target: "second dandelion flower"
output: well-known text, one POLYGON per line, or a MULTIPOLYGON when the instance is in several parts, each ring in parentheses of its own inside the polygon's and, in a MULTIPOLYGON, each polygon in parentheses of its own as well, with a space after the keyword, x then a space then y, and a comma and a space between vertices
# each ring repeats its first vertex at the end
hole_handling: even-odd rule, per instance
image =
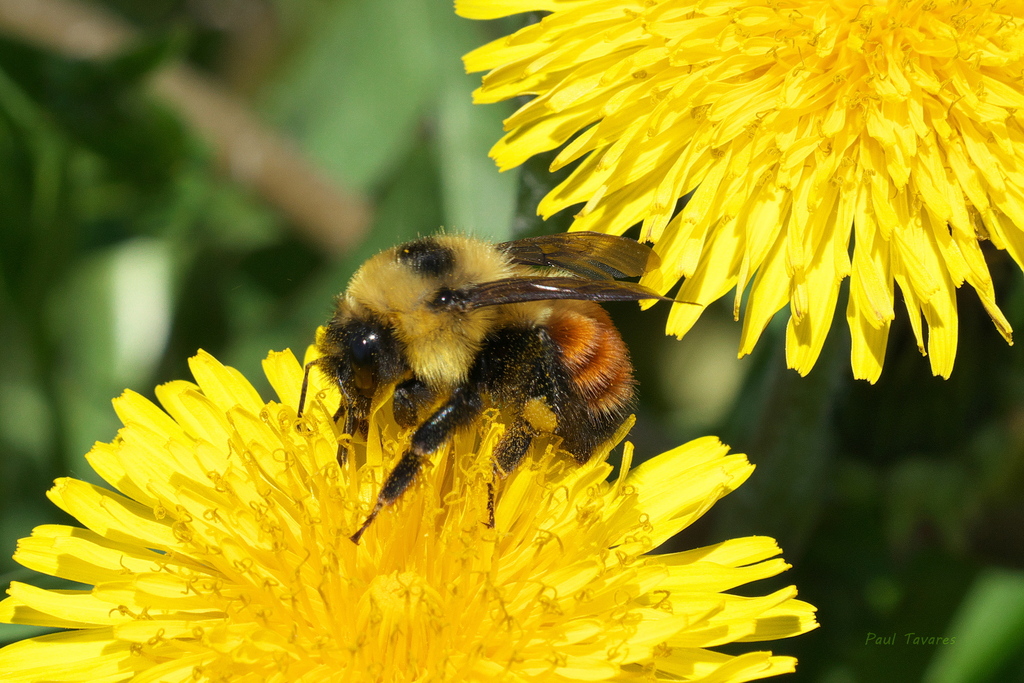
MULTIPOLYGON (((1024 41, 1020 27, 1024 13, 1019 2, 975 4, 953 1, 870 2, 657 0, 609 3, 598 0, 456 0, 456 11, 469 18, 488 19, 534 10, 551 11, 538 22, 477 49, 464 57, 468 71, 488 71, 474 97, 480 104, 527 96, 528 100, 504 123, 507 133, 490 151, 501 169, 513 168, 536 154, 559 148, 552 170, 578 162, 570 175, 541 201, 537 211, 545 217, 575 205, 575 229, 621 234, 639 222, 643 241, 653 241, 663 263, 642 281, 662 293, 683 279, 678 298, 706 305, 734 290, 734 315, 744 317, 740 354, 750 353, 773 315, 788 305, 787 364, 805 375, 816 362, 831 326, 843 279, 850 278, 847 318, 852 340, 853 375, 873 381, 880 376, 899 288, 919 349, 929 357, 934 374, 949 377, 956 353, 958 326, 956 288, 970 284, 1001 335, 1010 340, 1011 326, 1001 311, 981 243, 989 242, 1024 267, 1024 41), (677 200, 692 192, 688 205, 677 212, 677 200)), ((699 306, 674 306, 666 331, 684 335, 701 315, 699 306)))

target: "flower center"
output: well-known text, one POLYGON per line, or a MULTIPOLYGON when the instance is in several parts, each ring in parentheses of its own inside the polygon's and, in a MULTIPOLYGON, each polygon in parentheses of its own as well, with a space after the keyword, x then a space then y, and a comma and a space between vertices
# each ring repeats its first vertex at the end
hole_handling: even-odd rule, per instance
POLYGON ((392 623, 404 621, 413 616, 417 606, 424 603, 428 594, 432 593, 424 578, 415 572, 409 571, 400 572, 396 571, 386 575, 379 575, 373 578, 368 588, 367 593, 376 609, 380 611, 384 623, 392 623))

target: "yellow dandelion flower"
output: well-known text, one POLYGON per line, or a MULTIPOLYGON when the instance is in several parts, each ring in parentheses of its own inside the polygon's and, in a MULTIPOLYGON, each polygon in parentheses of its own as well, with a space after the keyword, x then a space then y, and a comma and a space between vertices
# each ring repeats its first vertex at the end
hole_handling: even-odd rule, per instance
POLYGON ((758 537, 735 539, 697 550, 663 555, 645 554, 690 523, 749 476, 753 466, 711 437, 691 442, 607 482, 610 467, 599 457, 586 466, 571 465, 549 446, 537 446, 530 462, 498 486, 494 529, 485 525, 491 466, 488 454, 504 430, 491 414, 440 451, 407 494, 381 514, 357 546, 348 538, 363 520, 405 434, 395 423, 387 403, 375 406, 365 443, 356 439, 344 467, 335 460, 339 436, 331 417, 338 393, 312 377, 318 397, 300 422, 295 416, 303 369, 287 351, 269 355, 264 368, 280 402, 264 402, 240 373, 201 353, 190 361, 197 383, 173 382, 156 389, 163 410, 130 391, 114 402, 124 426, 113 443, 95 445, 89 462, 116 491, 61 478, 49 498, 85 526, 42 525, 19 544, 15 559, 34 570, 93 587, 85 590, 47 590, 15 582, 0 607, 0 621, 68 629, 15 643, 0 651, 0 681, 18 682, 149 682, 508 681, 622 680, 661 674, 675 680, 746 681, 793 670, 794 659, 760 651, 730 657, 707 648, 729 642, 765 640, 796 635, 814 628, 813 607, 796 599, 793 586, 762 597, 739 597, 723 591, 786 570, 774 540, 758 537))
POLYGON ((455 0, 461 15, 482 20, 530 10, 552 11, 541 21, 465 56, 468 71, 490 70, 474 97, 479 103, 536 95, 505 122, 508 133, 491 151, 501 169, 517 166, 532 155, 564 145, 552 164, 553 170, 583 158, 571 175, 544 198, 537 211, 544 216, 583 202, 572 229, 621 233, 642 221, 642 239, 654 242, 664 264, 643 281, 663 293, 684 277, 678 298, 702 305, 675 305, 667 331, 683 336, 706 306, 735 287, 734 315, 747 288, 740 356, 750 352, 772 316, 789 303, 788 365, 805 374, 816 362, 832 320, 842 280, 851 277, 847 309, 854 375, 874 382, 880 375, 898 284, 921 352, 928 354, 934 374, 949 377, 956 352, 958 319, 955 288, 969 283, 1008 342, 1012 329, 996 305, 991 278, 978 241, 986 239, 1024 266, 1024 4, 1019 0, 972 3, 965 0, 839 1, 661 0, 455 0), (692 191, 688 205, 674 216, 677 200, 692 191))

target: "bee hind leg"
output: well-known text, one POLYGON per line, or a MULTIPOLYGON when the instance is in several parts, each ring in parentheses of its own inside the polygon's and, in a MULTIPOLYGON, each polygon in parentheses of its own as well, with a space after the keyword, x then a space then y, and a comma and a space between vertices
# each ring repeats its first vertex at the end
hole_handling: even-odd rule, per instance
POLYGON ((495 481, 499 478, 503 479, 516 470, 521 463, 538 433, 521 415, 511 424, 494 450, 493 475, 492 481, 488 483, 488 519, 487 526, 492 529, 495 524, 495 481))

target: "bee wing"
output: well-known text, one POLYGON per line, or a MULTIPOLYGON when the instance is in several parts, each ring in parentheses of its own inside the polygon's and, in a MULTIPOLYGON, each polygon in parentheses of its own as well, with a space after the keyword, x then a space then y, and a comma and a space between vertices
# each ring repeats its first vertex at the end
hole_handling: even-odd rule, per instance
POLYGON ((504 304, 561 299, 586 300, 600 302, 623 301, 636 301, 650 299, 673 301, 644 286, 634 283, 609 280, 587 280, 571 277, 517 277, 486 282, 476 285, 463 292, 459 303, 465 310, 504 304))
POLYGON ((558 268, 592 280, 608 280, 625 277, 636 277, 657 266, 659 259, 650 247, 629 238, 601 233, 585 231, 542 236, 497 244, 497 248, 508 254, 514 263, 532 266, 558 268))

